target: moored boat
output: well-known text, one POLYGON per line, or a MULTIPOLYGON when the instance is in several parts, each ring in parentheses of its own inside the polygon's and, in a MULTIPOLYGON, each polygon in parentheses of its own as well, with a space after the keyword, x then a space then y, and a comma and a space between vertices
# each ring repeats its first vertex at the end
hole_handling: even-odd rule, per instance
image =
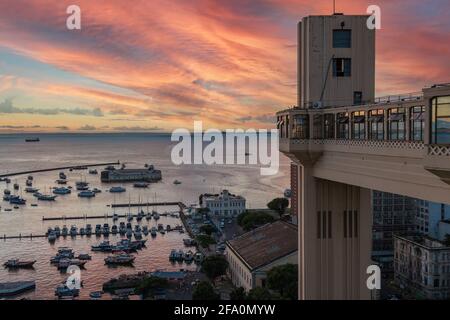
POLYGON ((87 191, 82 191, 78 193, 78 197, 85 198, 90 198, 95 197, 96 194, 92 191, 86 190, 87 191))
POLYGON ((53 191, 54 194, 63 195, 70 194, 71 192, 72 191, 68 188, 64 187, 59 187, 61 188, 55 188, 53 191))
POLYGON ((119 254, 111 256, 110 256, 104 259, 106 265, 126 265, 131 264, 134 262, 135 258, 134 256, 127 254, 119 254))
POLYGON ((90 260, 93 258, 87 253, 80 253, 77 258, 77 259, 82 260, 90 260))
POLYGON ((48 195, 37 193, 33 194, 36 195, 37 199, 43 201, 55 201, 55 200, 57 196, 55 195, 48 195))
POLYGON ((20 293, 30 290, 35 289, 36 285, 35 281, 18 281, 16 282, 8 282, 0 283, 0 297, 7 297, 14 296, 20 293))
POLYGON ((94 251, 106 252, 110 252, 112 249, 112 247, 108 240, 103 242, 98 245, 95 245, 91 246, 91 250, 94 251))
POLYGON ((67 285, 63 284, 57 287, 54 294, 60 298, 67 297, 75 297, 79 295, 79 289, 73 288, 68 288, 67 285))
POLYGON ((109 190, 110 193, 121 193, 126 192, 126 189, 124 187, 118 186, 114 186, 116 187, 111 187, 109 190))
POLYGON ((26 204, 26 200, 22 198, 19 196, 10 196, 9 199, 9 203, 11 204, 20 205, 24 205, 26 204))
POLYGON ((24 268, 32 268, 36 260, 30 261, 22 261, 18 259, 11 259, 4 263, 4 267, 7 268, 13 269, 24 268))

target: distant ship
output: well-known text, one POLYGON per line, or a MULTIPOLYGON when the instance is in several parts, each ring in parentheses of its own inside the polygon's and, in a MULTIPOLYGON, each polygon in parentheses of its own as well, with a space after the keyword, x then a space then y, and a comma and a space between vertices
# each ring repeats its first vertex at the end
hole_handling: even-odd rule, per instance
POLYGON ((26 138, 25 141, 28 142, 38 142, 40 141, 39 137, 35 137, 33 138, 26 138))

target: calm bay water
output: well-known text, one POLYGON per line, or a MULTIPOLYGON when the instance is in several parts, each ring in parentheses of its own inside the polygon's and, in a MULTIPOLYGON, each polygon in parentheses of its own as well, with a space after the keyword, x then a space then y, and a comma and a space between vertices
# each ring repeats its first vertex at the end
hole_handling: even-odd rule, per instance
MULTIPOLYGON (((92 199, 82 199, 77 197, 77 192, 63 196, 59 196, 55 202, 39 202, 30 194, 21 191, 15 192, 27 199, 27 205, 7 213, 3 209, 12 207, 6 202, 0 202, 0 235, 37 234, 44 234, 48 227, 76 225, 79 229, 89 223, 93 225, 106 223, 113 224, 112 220, 98 219, 42 222, 42 217, 63 216, 98 215, 111 214, 113 210, 107 206, 113 203, 123 203, 143 201, 181 201, 188 205, 198 202, 198 195, 207 192, 220 192, 223 188, 247 198, 247 208, 263 208, 272 198, 282 195, 285 188, 289 187, 289 160, 280 154, 280 169, 278 175, 261 177, 259 167, 254 165, 218 165, 214 166, 200 165, 190 165, 176 166, 171 163, 170 154, 173 144, 169 135, 161 134, 129 133, 116 133, 114 134, 39 134, 41 141, 37 143, 25 143, 25 135, 0 135, 0 173, 91 163, 120 161, 126 163, 128 168, 142 168, 145 163, 152 164, 158 169, 162 170, 163 180, 153 184, 147 189, 134 189, 131 183, 122 185, 128 189, 126 193, 113 195, 106 191, 114 184, 101 184, 99 175, 89 175, 86 170, 66 172, 70 186, 75 186, 75 182, 82 179, 103 191, 92 199), (183 183, 179 185, 172 184, 176 178, 183 183), (38 203, 38 207, 31 207, 30 203, 38 203)), ((84 285, 80 293, 81 298, 88 298, 89 292, 99 290, 104 282, 123 273, 133 274, 140 271, 195 269, 196 265, 172 264, 167 260, 171 249, 185 249, 182 240, 188 236, 177 232, 170 232, 152 239, 148 237, 147 248, 137 253, 134 267, 124 267, 112 268, 105 266, 103 260, 108 255, 101 253, 90 253, 90 246, 104 240, 95 236, 60 239, 52 245, 44 238, 0 241, 0 264, 11 258, 18 258, 26 260, 37 260, 34 270, 9 271, 0 267, 0 282, 23 280, 36 280, 36 291, 21 295, 36 299, 54 299, 54 290, 58 284, 65 280, 68 275, 59 273, 49 261, 60 246, 70 246, 77 252, 89 252, 93 257, 82 271, 82 278, 84 285)), ((58 178, 58 171, 35 174, 33 186, 48 194, 58 178)), ((157 221, 143 219, 141 223, 150 227, 159 223, 172 225, 181 224, 180 219, 169 217, 162 217, 157 221)), ((17 182, 24 189, 27 175, 12 177, 12 183, 7 188, 13 191, 12 184, 17 182)), ((174 207, 156 208, 159 212, 178 210, 174 207)), ((110 235, 108 240, 114 244, 121 237, 110 235)), ((128 212, 128 208, 116 209, 117 214, 128 212)), ((7 187, 4 182, 0 182, 0 194, 7 187)), ((137 207, 131 210, 137 213, 137 207)))

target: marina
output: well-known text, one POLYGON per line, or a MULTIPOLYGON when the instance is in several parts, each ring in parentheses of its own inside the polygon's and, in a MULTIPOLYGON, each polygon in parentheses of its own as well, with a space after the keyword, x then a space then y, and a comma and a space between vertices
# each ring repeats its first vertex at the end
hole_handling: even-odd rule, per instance
MULTIPOLYGON (((258 205, 258 199, 264 206, 267 196, 261 197, 261 190, 254 190, 253 170, 243 167, 241 172, 230 174, 224 169, 211 171, 174 168, 166 151, 150 156, 136 151, 145 148, 152 150, 164 150, 171 136, 151 138, 145 134, 118 135, 113 138, 99 135, 87 136, 69 135, 43 135, 38 151, 24 149, 18 153, 16 140, 23 141, 21 137, 3 139, 0 155, 4 161, 0 174, 34 171, 43 168, 56 168, 55 170, 36 173, 25 173, 0 183, 0 192, 3 196, 5 189, 27 201, 16 210, 9 202, 0 202, 0 261, 2 265, 10 260, 35 261, 32 268, 22 268, 16 269, 0 268, 0 282, 35 281, 36 289, 20 293, 13 299, 59 299, 56 290, 68 277, 64 269, 66 262, 63 258, 60 266, 49 262, 58 254, 58 248, 65 247, 72 249, 74 262, 85 261, 81 273, 83 285, 75 299, 91 299, 90 293, 95 293, 93 299, 109 300, 118 296, 113 292, 97 293, 103 290, 103 284, 122 275, 130 275, 158 270, 168 273, 187 272, 198 272, 201 255, 197 254, 195 246, 187 247, 183 239, 189 238, 189 229, 183 225, 183 210, 198 200, 198 195, 212 190, 205 190, 205 179, 210 184, 240 184, 246 193, 253 193, 254 205, 258 205), (105 155, 135 168, 141 168, 148 162, 163 170, 164 179, 156 183, 150 183, 147 188, 134 186, 135 182, 101 182, 101 172, 107 165, 98 166, 98 174, 89 173, 90 166, 70 171, 79 164, 96 163, 105 155), (105 264, 105 258, 119 253, 123 250, 135 258, 132 264, 105 264), (118 244, 127 239, 131 241, 147 240, 144 247, 136 252, 130 246, 118 244), (77 186, 98 192, 94 198, 79 198, 77 186), (111 252, 92 251, 92 246, 97 246, 107 240, 111 246, 111 252), (54 201, 42 201, 33 196, 36 192, 46 195, 57 196, 54 201), (171 250, 182 251, 185 259, 169 260, 171 250), (111 186, 121 186, 127 190, 122 193, 109 193, 111 186), (64 187, 72 191, 66 194, 66 189, 57 190, 63 194, 54 194, 55 187, 64 187), (32 185, 27 193, 26 181, 31 181, 32 185), (172 183, 181 177, 183 184, 172 183), (14 190, 13 183, 19 184, 19 190, 14 190), (67 149, 68 143, 74 147, 67 149), (48 155, 57 153, 49 159, 48 155)), ((272 190, 274 182, 269 182, 266 190, 272 190)), ((68 292, 64 299, 75 298, 68 292)), ((63 287, 58 292, 65 292, 63 287)))

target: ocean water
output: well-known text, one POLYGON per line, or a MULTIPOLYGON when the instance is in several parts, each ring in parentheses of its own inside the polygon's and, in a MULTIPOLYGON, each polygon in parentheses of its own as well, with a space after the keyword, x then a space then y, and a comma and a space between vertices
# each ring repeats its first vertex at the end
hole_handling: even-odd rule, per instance
MULTIPOLYGON (((100 219, 56 221, 42 221, 42 217, 93 215, 112 214, 112 210, 109 205, 116 203, 165 201, 181 201, 187 205, 197 203, 199 195, 206 192, 220 192, 223 188, 247 198, 247 208, 264 208, 270 199, 282 195, 284 190, 289 187, 289 160, 280 153, 280 166, 278 174, 271 176, 261 176, 259 165, 185 165, 177 166, 172 163, 170 156, 173 145, 168 134, 132 133, 102 134, 39 134, 41 141, 37 143, 25 143, 25 135, 19 134, 0 135, 0 174, 20 171, 94 163, 113 162, 118 160, 131 168, 143 168, 144 164, 152 164, 162 171, 163 181, 151 184, 148 189, 136 189, 129 183, 122 184, 128 192, 113 195, 106 191, 112 186, 121 185, 100 183, 100 175, 89 175, 87 170, 75 171, 64 170, 68 177, 68 185, 75 186, 75 182, 82 179, 103 191, 92 199, 79 198, 75 190, 69 195, 59 196, 55 202, 37 201, 32 195, 20 190, 14 192, 12 184, 17 182, 23 190, 28 175, 12 177, 12 182, 9 186, 0 181, 0 194, 6 188, 27 199, 27 204, 8 213, 3 209, 12 207, 6 202, 0 202, 0 235, 44 234, 48 227, 76 225, 79 229, 89 223, 93 225, 106 223, 113 224, 112 220, 100 219), (175 179, 180 180, 182 184, 172 184, 175 179), (38 207, 31 207, 30 203, 38 203, 38 207)), ((93 257, 81 274, 84 286, 79 294, 81 299, 88 298, 89 292, 99 290, 104 282, 123 273, 132 274, 141 271, 195 269, 196 265, 172 264, 167 260, 171 249, 185 249, 182 240, 187 234, 168 232, 153 239, 148 237, 147 248, 137 253, 134 267, 124 267, 112 268, 105 266, 103 260, 108 255, 101 253, 90 253, 90 246, 104 240, 95 236, 60 239, 50 245, 45 238, 0 240, 0 264, 11 258, 37 261, 34 269, 11 271, 0 267, 0 282, 24 280, 36 280, 36 290, 22 295, 33 299, 53 299, 56 286, 68 277, 48 262, 60 246, 70 246, 77 252, 89 252, 93 257)), ((34 174, 33 186, 46 193, 55 186, 59 171, 34 174)), ((152 226, 158 223, 173 225, 182 224, 178 218, 162 217, 157 221, 143 219, 140 224, 152 226)), ((153 208, 161 212, 178 210, 173 207, 153 208)), ((109 235, 109 241, 115 243, 121 237, 109 235)), ((114 211, 119 214, 128 212, 128 207, 114 211)), ((137 208, 132 209, 132 213, 137 213, 137 208)), ((104 168, 98 167, 99 172, 104 168)))

